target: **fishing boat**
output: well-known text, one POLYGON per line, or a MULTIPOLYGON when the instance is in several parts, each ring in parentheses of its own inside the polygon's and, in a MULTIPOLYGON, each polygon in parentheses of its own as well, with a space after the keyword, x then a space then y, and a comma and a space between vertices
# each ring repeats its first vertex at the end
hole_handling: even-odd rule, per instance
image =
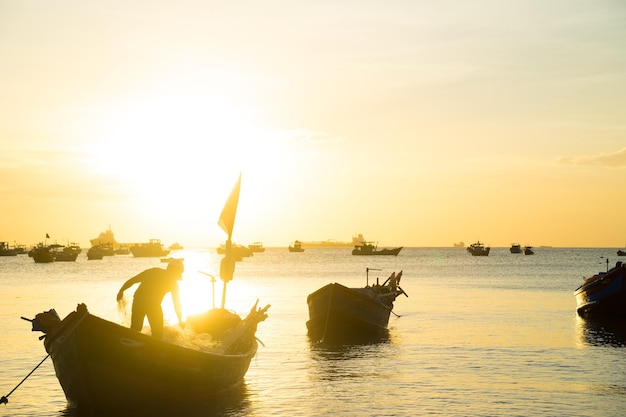
POLYGON ((126 411, 135 409, 148 410, 166 406, 186 408, 241 383, 257 350, 256 329, 258 323, 266 318, 265 311, 256 310, 243 320, 220 342, 201 349, 194 349, 153 337, 106 320, 89 313, 85 304, 79 304, 77 309, 61 320, 54 310, 40 313, 31 321, 33 329, 45 332, 44 347, 52 359, 56 374, 70 406, 79 409, 113 413, 116 409, 126 411))
POLYGON ((532 246, 525 246, 524 249, 524 254, 527 255, 534 255, 534 251, 532 246))
POLYGON ((114 254, 117 255, 127 255, 131 253, 129 248, 126 246, 121 246, 114 250, 114 254))
POLYGON ((177 242, 174 243, 169 246, 170 251, 171 250, 181 250, 185 248, 182 245, 177 242))
POLYGON ((87 259, 90 260, 102 260, 105 255, 105 250, 104 245, 97 244, 88 249, 87 254, 87 259))
POLYGON ((56 256, 57 248, 63 245, 52 244, 54 245, 48 245, 44 243, 39 243, 31 249, 28 256, 32 257, 35 263, 51 263, 56 261, 56 256))
POLYGON ((81 247, 76 243, 71 243, 67 246, 57 245, 54 250, 55 262, 74 262, 82 251, 81 247))
MULTIPOLYGON (((253 256, 253 251, 248 247, 241 245, 233 243, 230 249, 232 257, 233 255, 237 260, 241 260, 245 257, 249 257, 253 256)), ((224 255, 227 251, 226 244, 220 244, 217 249, 217 253, 224 255)))
POLYGON ((127 328, 89 313, 86 304, 78 304, 77 309, 61 320, 56 311, 52 310, 37 314, 34 319, 26 319, 32 323, 32 330, 44 331, 44 347, 52 359, 56 375, 70 406, 94 412, 98 415, 116 415, 138 409, 144 415, 162 415, 164 408, 173 408, 167 415, 182 415, 181 411, 208 403, 226 390, 240 385, 258 348, 256 333, 258 323, 266 319, 269 306, 257 310, 258 299, 244 320, 225 309, 226 284, 234 278, 235 263, 230 252, 231 238, 238 201, 241 175, 224 207, 218 223, 228 234, 226 257, 221 260, 220 277, 224 283, 221 307, 192 318, 191 322, 197 333, 210 333, 212 337, 207 343, 203 337, 188 344, 175 342, 182 339, 176 335, 162 339, 127 328))
POLYGON ((479 241, 476 242, 467 247, 467 251, 473 256, 488 256, 490 251, 490 247, 485 247, 484 244, 479 241))
POLYGON ((626 256, 626 251, 619 249, 617 251, 617 255, 620 256, 626 256))
POLYGON ((248 245, 248 247, 252 253, 258 253, 263 252, 265 251, 265 247, 264 247, 262 242, 253 242, 253 243, 248 245))
POLYGON ((302 242, 301 242, 297 240, 292 244, 290 244, 288 248, 289 252, 293 252, 295 253, 300 252, 304 252, 305 249, 302 246, 302 242))
POLYGON ((8 243, 9 242, 0 242, 0 256, 17 256, 18 252, 15 248, 11 248, 8 243))
POLYGON ((522 253, 522 249, 520 244, 518 243, 513 243, 510 248, 510 253, 515 254, 520 254, 522 253))
POLYGON ((394 302, 401 293, 408 297, 399 285, 402 274, 402 270, 398 274, 392 273, 381 286, 377 277, 375 285, 369 285, 369 274, 370 268, 366 268, 366 286, 362 288, 350 288, 338 283, 330 283, 307 296, 309 319, 306 323, 309 336, 313 341, 332 344, 358 342, 380 337, 386 335, 389 318, 394 306, 394 302))
POLYGON ((608 267, 609 260, 607 258, 607 272, 601 272, 586 279, 581 286, 576 289, 574 294, 577 304, 577 311, 580 316, 584 317, 595 316, 611 318, 615 316, 622 317, 626 316, 626 266, 619 260, 614 267, 610 269, 608 267))
POLYGON ((384 255, 397 256, 403 247, 398 247, 390 249, 386 248, 382 249, 378 249, 376 244, 369 242, 363 242, 363 243, 356 245, 352 251, 352 255, 361 255, 365 256, 374 255, 384 255))
POLYGON ((149 242, 135 245, 129 248, 131 252, 134 257, 162 257, 166 256, 170 253, 170 249, 165 249, 163 245, 159 239, 150 239, 149 242))

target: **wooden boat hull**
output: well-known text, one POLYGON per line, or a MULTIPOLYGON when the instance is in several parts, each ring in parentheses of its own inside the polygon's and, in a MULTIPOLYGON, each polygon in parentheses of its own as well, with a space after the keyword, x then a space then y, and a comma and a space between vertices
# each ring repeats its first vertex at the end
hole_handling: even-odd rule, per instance
POLYGON ((352 255, 361 256, 373 256, 377 255, 390 256, 397 256, 403 247, 399 247, 391 249, 375 249, 371 250, 365 249, 365 250, 360 247, 355 247, 352 252, 352 255))
POLYGON ((468 252, 473 256, 488 256, 490 252, 490 247, 486 247, 488 248, 471 248, 473 249, 468 248, 468 252))
POLYGON ((81 304, 76 311, 69 314, 54 331, 47 333, 44 344, 53 361, 56 374, 70 405, 91 410, 131 409, 135 407, 150 408, 168 405, 185 407, 211 395, 240 384, 257 349, 256 339, 245 353, 237 354, 220 354, 188 349, 132 330, 89 314, 85 306, 81 304))
POLYGON ((50 250, 42 249, 37 249, 39 250, 34 250, 32 254, 32 257, 35 263, 50 263, 55 262, 55 256, 50 250))
POLYGON ((307 301, 309 312, 309 320, 306 324, 310 338, 316 341, 321 341, 327 343, 358 341, 364 339, 386 336, 389 317, 394 304, 387 305, 380 302, 370 294, 362 289, 349 288, 337 283, 331 283, 321 288, 307 297, 307 301))
POLYGON ((619 262, 616 267, 605 273, 600 273, 586 280, 575 292, 578 314, 584 317, 595 316, 617 316, 626 317, 626 267, 619 262))

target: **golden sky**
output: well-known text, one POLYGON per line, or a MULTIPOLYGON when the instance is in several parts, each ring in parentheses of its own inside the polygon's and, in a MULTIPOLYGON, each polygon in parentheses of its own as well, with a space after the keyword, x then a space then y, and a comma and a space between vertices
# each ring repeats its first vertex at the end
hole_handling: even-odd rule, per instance
POLYGON ((53 240, 78 242, 84 246, 110 225, 119 241, 146 241, 152 237, 189 246, 217 246, 226 236, 216 223, 225 200, 241 171, 241 198, 232 240, 245 244, 262 240, 266 246, 287 246, 292 240, 349 240, 358 232, 384 246, 451 246, 453 242, 479 240, 494 247, 520 244, 587 247, 625 247, 626 239, 626 3, 619 1, 546 0, 282 1, 254 1, 0 0, 0 240, 32 245, 49 234, 53 240))

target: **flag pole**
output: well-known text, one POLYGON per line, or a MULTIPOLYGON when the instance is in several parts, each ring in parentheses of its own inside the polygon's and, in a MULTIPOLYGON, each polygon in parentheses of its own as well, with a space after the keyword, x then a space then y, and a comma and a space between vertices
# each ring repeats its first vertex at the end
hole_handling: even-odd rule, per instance
POLYGON ((223 282, 223 288, 221 304, 221 309, 225 308, 226 293, 227 283, 233 279, 235 268, 235 258, 232 253, 232 236, 240 192, 241 178, 241 172, 239 177, 228 198, 226 201, 217 224, 227 233, 227 237, 225 255, 220 264, 220 277, 223 282))

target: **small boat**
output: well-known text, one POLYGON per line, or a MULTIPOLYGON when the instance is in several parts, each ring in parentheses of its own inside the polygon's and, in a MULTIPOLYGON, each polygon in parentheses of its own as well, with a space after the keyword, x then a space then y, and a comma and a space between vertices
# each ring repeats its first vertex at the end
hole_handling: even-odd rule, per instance
POLYGON ((617 255, 620 256, 626 256, 626 251, 620 249, 617 251, 617 255))
POLYGON ((476 242, 467 247, 467 251, 473 256, 488 256, 490 251, 490 247, 485 247, 484 244, 479 241, 476 242))
MULTIPOLYGON (((235 257, 235 259, 240 260, 245 257, 253 256, 252 250, 248 247, 242 245, 231 243, 231 255, 235 257)), ((217 249, 217 254, 226 254, 227 249, 225 244, 221 244, 217 249)))
POLYGON ((307 300, 309 312, 309 319, 306 324, 309 336, 312 340, 330 344, 358 342, 381 337, 386 335, 388 322, 396 299, 401 293, 408 297, 399 285, 402 274, 402 270, 398 274, 392 273, 381 286, 377 277, 376 284, 370 286, 368 274, 371 269, 367 267, 366 272, 367 279, 365 288, 349 288, 337 283, 329 284, 308 295, 307 300))
POLYGON ((265 249, 262 242, 253 242, 253 243, 248 245, 249 250, 254 253, 260 252, 264 252, 265 250, 265 249))
POLYGON ((595 316, 608 318, 621 317, 626 316, 626 266, 619 260, 614 267, 609 270, 608 265, 609 260, 607 258, 607 271, 599 273, 585 280, 582 285, 575 290, 575 296, 577 304, 577 311, 580 316, 585 317, 595 316))
MULTIPOLYGON (((33 320, 24 318, 32 323, 32 330, 44 331, 44 346, 52 360, 56 375, 70 405, 80 410, 93 411, 95 415, 136 415, 135 409, 143 415, 186 415, 196 407, 210 402, 230 388, 240 385, 258 348, 256 334, 258 323, 266 319, 268 306, 257 310, 258 299, 244 320, 225 309, 226 284, 234 278, 235 265, 228 252, 220 264, 220 278, 224 281, 221 309, 210 309, 206 314, 188 317, 192 328, 198 333, 211 333, 211 343, 202 338, 195 339, 184 345, 148 335, 103 319, 89 313, 85 304, 81 304, 62 320, 54 310, 37 314, 33 320)), ((241 181, 241 175, 224 207, 218 223, 228 234, 227 249, 231 248, 231 240, 241 181)), ((168 339, 181 341, 180 335, 172 334, 168 339)))
POLYGON ((90 260, 102 260, 105 255, 105 250, 104 245, 99 244, 92 246, 87 252, 87 259, 90 260))
POLYGON ((403 247, 398 247, 391 249, 386 248, 384 249, 378 249, 376 245, 370 242, 363 242, 362 244, 356 245, 352 251, 352 255, 362 255, 366 256, 373 255, 384 255, 397 256, 403 247))
POLYGON ((524 254, 527 255, 534 255, 534 251, 532 246, 525 246, 524 249, 524 254))
POLYGON ((177 242, 174 243, 169 246, 170 251, 171 250, 180 250, 184 249, 182 245, 181 245, 177 242))
POLYGON ((453 243, 453 247, 462 247, 460 248, 465 247, 465 245, 463 241, 459 241, 461 242, 457 242, 453 243))
POLYGON ((150 239, 148 243, 138 244, 129 248, 134 257, 160 257, 167 256, 171 250, 165 249, 163 245, 159 239, 150 239))
POLYGON ((56 247, 54 250, 55 262, 74 262, 82 251, 81 247, 76 243, 70 243, 69 245, 65 246, 60 245, 56 245, 56 247))
POLYGON ((510 249, 510 253, 515 254, 521 254, 522 252, 521 244, 515 243, 511 245, 510 249))
POLYGON ((63 245, 47 245, 43 243, 39 243, 30 250, 29 254, 33 259, 35 263, 50 263, 55 262, 56 258, 56 248, 63 245))
POLYGON ((258 348, 255 334, 258 323, 266 318, 265 310, 254 310, 221 338, 219 343, 196 345, 192 348, 159 339, 103 319, 89 313, 85 304, 79 304, 77 309, 61 320, 55 310, 39 313, 31 321, 33 331, 44 331, 44 347, 52 359, 56 375, 71 407, 113 415, 118 411, 139 410, 156 410, 160 407, 173 407, 177 409, 186 409, 210 398, 214 395, 241 383, 258 348))
POLYGON ((302 248, 302 242, 301 242, 297 240, 292 244, 294 245, 290 245, 288 249, 290 253, 291 252, 304 252, 304 250, 306 249, 302 248))
POLYGON ((114 250, 115 255, 127 255, 131 253, 129 248, 126 246, 121 246, 114 250))
POLYGON ((9 242, 0 242, 0 256, 17 256, 18 252, 15 248, 11 248, 8 243, 9 242))

